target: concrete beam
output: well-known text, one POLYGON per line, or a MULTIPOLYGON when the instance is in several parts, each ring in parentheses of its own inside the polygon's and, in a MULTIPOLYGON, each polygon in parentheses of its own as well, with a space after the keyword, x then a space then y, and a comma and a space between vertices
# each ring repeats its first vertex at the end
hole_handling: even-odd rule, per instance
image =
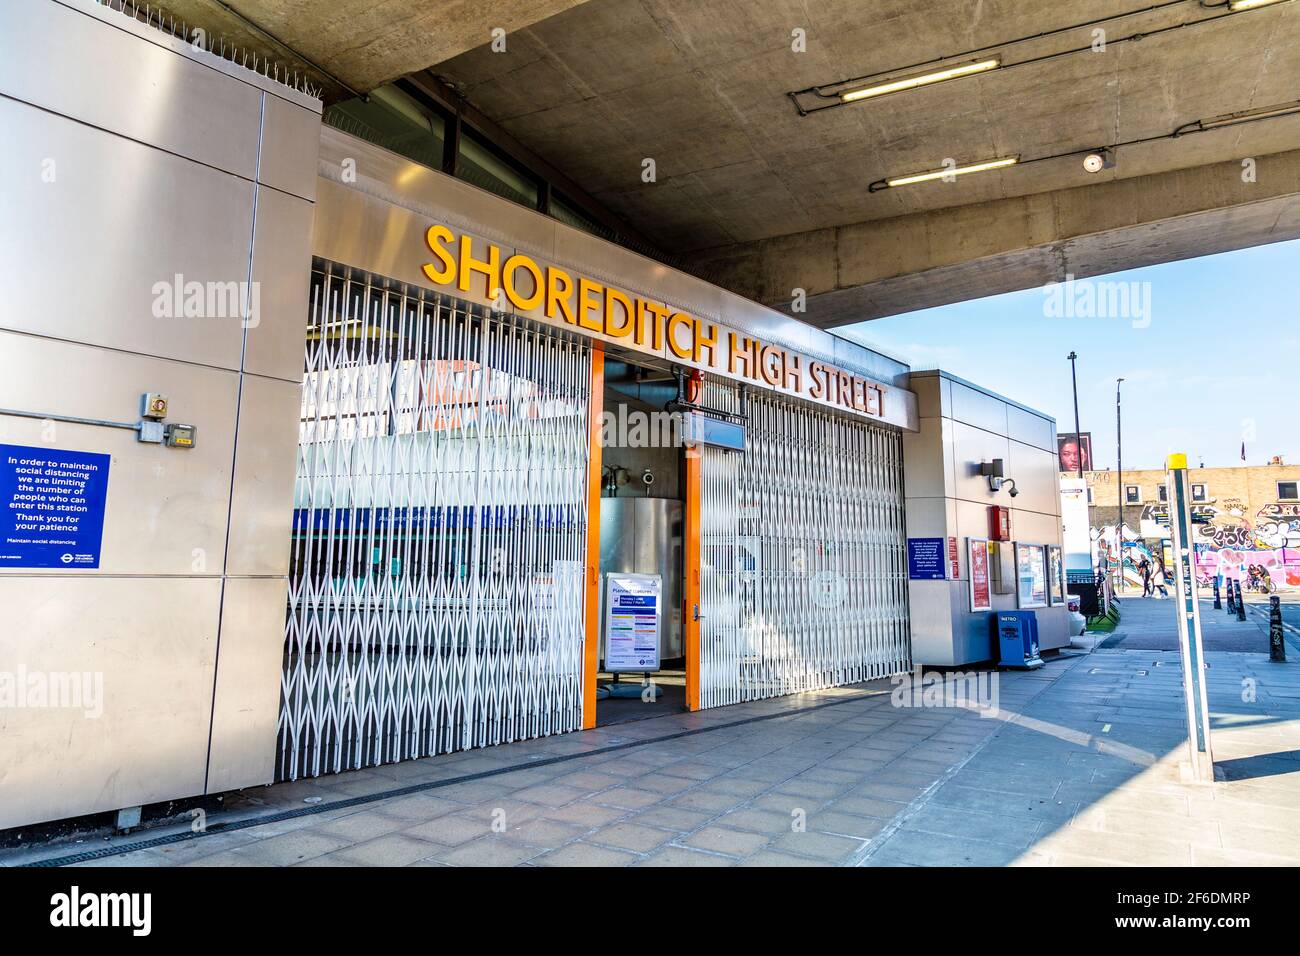
POLYGON ((1073 275, 1082 278, 1300 237, 1300 154, 1299 150, 1258 157, 1255 183, 1243 182, 1241 162, 1220 163, 1026 196, 951 207, 865 223, 817 230, 697 253, 698 272, 732 291, 788 311, 795 289, 807 290, 807 311, 800 317, 826 328, 1038 286, 1073 275))

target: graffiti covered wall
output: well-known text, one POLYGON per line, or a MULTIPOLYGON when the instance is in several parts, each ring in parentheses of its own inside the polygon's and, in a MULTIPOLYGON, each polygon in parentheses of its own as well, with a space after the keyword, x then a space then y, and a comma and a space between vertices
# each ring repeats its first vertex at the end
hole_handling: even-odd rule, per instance
MULTIPOLYGON (((1193 527, 1198 577, 1204 584, 1219 576, 1248 583, 1252 567, 1264 573, 1275 588, 1300 588, 1300 504, 1266 504, 1251 515, 1240 500, 1228 498, 1214 504, 1194 506, 1193 515, 1198 520, 1193 527)), ((1136 568, 1144 556, 1155 566, 1169 536, 1167 507, 1160 505, 1146 505, 1141 508, 1140 527, 1136 529, 1126 522, 1123 536, 1124 578, 1127 583, 1140 586, 1142 579, 1136 568)), ((1094 566, 1114 569, 1115 529, 1114 524, 1092 527, 1094 566)))

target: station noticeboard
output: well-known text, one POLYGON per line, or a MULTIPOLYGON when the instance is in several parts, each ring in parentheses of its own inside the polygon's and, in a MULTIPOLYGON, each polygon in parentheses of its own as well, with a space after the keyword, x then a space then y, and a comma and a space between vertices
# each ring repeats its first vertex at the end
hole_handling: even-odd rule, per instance
POLYGON ((659 575, 623 573, 608 573, 606 579, 605 624, 606 628, 605 669, 612 673, 659 670, 659 640, 662 610, 661 603, 662 582, 659 575))
POLYGON ((932 538, 908 538, 908 572, 910 580, 945 580, 947 576, 947 539, 940 537, 932 538))
POLYGON ((111 456, 104 454, 37 447, 0 444, 0 568, 56 568, 93 569, 99 567, 111 456))

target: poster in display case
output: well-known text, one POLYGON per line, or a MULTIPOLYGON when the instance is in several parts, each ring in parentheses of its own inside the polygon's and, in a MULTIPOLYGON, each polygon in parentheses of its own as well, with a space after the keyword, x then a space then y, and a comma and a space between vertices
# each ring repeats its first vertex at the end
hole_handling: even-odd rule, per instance
POLYGON ((968 538, 968 563, 970 582, 971 611, 986 611, 992 609, 991 596, 992 592, 991 575, 991 550, 989 541, 985 539, 968 538))
POLYGON ((1016 543, 1017 592, 1019 608, 1047 607, 1049 590, 1046 551, 1045 546, 1016 543))
POLYGON ((1066 601, 1066 590, 1065 573, 1062 548, 1058 546, 1048 546, 1049 601, 1051 605, 1056 606, 1064 605, 1066 601))

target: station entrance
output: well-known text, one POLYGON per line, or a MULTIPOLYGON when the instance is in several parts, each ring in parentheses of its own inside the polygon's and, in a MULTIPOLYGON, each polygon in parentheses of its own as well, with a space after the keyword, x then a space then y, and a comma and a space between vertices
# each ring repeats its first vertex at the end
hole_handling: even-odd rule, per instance
POLYGON ((600 726, 687 709, 686 617, 695 610, 684 607, 686 574, 684 465, 688 455, 682 408, 684 382, 681 373, 605 356, 601 426, 601 471, 599 503, 599 576, 600 639, 595 724, 600 726))
POLYGON ((896 673, 910 667, 900 433, 857 417, 662 361, 657 364, 562 328, 317 260, 304 371, 276 776, 291 779, 850 683, 896 673))

